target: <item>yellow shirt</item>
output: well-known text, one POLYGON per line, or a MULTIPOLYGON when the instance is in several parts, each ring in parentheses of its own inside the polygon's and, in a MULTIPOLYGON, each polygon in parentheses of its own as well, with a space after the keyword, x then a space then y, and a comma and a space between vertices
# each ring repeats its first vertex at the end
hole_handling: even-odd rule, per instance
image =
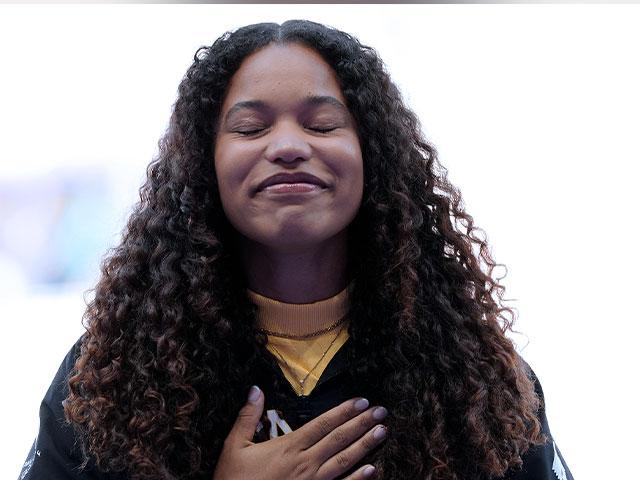
POLYGON ((347 314, 349 302, 349 292, 353 283, 332 297, 308 304, 298 304, 282 302, 259 294, 247 288, 248 297, 258 308, 258 326, 274 334, 267 334, 268 341, 267 348, 274 356, 288 381, 299 395, 309 395, 317 383, 322 373, 335 354, 348 339, 348 318, 327 332, 305 339, 294 339, 281 336, 279 334, 298 336, 320 331, 333 326, 347 314))

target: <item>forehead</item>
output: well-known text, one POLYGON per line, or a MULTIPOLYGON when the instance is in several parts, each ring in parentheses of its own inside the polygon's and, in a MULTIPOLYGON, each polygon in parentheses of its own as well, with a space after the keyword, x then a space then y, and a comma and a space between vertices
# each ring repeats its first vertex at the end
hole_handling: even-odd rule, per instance
POLYGON ((288 44, 270 44, 247 57, 233 76, 228 89, 223 106, 223 110, 238 101, 256 99, 260 97, 267 99, 286 93, 303 93, 310 96, 315 95, 330 95, 344 101, 337 77, 334 71, 318 52, 309 47, 294 43, 288 44))

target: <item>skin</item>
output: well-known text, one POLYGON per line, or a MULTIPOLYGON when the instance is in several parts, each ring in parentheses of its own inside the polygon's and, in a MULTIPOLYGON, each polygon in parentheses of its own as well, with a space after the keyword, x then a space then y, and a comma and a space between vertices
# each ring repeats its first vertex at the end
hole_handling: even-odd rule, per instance
POLYGON ((383 442, 386 436, 386 427, 379 423, 386 415, 386 410, 381 407, 367 409, 368 401, 358 398, 348 400, 321 415, 293 432, 257 444, 251 441, 264 406, 264 395, 259 391, 256 397, 251 396, 240 411, 235 423, 226 439, 213 476, 212 480, 280 480, 285 478, 291 480, 363 480, 372 476, 376 469, 370 464, 362 465, 346 477, 342 476, 358 463, 364 456, 383 442))
MULTIPOLYGON (((349 283, 347 267, 348 227, 358 212, 363 194, 363 162, 355 122, 347 107, 334 71, 313 49, 296 44, 279 45, 271 44, 247 57, 232 78, 218 118, 214 161, 221 201, 226 215, 236 232, 241 261, 249 288, 265 296, 289 303, 309 303, 335 295, 349 283), (280 194, 256 190, 257 185, 271 175, 283 172, 306 172, 320 178, 328 187, 307 194, 280 194)), ((260 391, 258 397, 251 397, 239 413, 218 460, 213 480, 278 480, 284 478, 295 480, 367 479, 374 473, 371 465, 364 465, 346 477, 342 476, 383 441, 386 432, 380 423, 387 410, 366 405, 356 408, 358 399, 349 400, 286 435, 255 444, 252 440, 264 408, 264 395, 260 391)))
POLYGON ((335 73, 315 50, 298 44, 270 44, 247 57, 232 78, 218 118, 214 161, 222 205, 226 215, 236 231, 242 266, 250 289, 265 296, 289 303, 309 303, 333 296, 346 287, 350 280, 347 268, 347 231, 360 206, 363 190, 363 166, 361 150, 355 122, 347 107, 335 73), (254 190, 261 181, 276 173, 309 172, 328 184, 327 188, 311 194, 286 195, 254 190))

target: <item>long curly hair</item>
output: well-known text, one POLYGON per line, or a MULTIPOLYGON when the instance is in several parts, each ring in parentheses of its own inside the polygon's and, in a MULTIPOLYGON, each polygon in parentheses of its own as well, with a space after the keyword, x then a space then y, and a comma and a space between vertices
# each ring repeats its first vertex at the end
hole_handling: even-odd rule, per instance
POLYGON ((232 242, 234 231, 223 212, 214 169, 215 124, 229 81, 247 55, 271 43, 297 42, 315 49, 335 71, 350 111, 356 120, 364 163, 364 190, 361 208, 349 228, 349 266, 354 282, 349 313, 349 334, 354 346, 348 369, 363 396, 388 408, 389 438, 365 460, 376 465, 378 479, 466 479, 502 476, 509 468, 521 466, 521 454, 546 440, 536 415, 541 407, 530 370, 505 334, 514 325, 514 309, 502 306, 504 288, 493 277, 494 263, 485 238, 464 208, 460 193, 447 179, 447 170, 438 162, 436 149, 424 138, 416 115, 408 109, 375 50, 344 32, 309 21, 293 20, 281 24, 267 23, 247 26, 221 36, 211 46, 199 48, 181 83, 169 123, 118 246, 111 249, 102 261, 101 274, 83 318, 86 329, 70 383, 64 412, 80 437, 86 465, 91 457, 100 469, 125 473, 133 479, 210 479, 225 439, 253 381, 253 368, 266 353, 266 335, 255 328, 256 308, 247 298, 245 281, 232 242))

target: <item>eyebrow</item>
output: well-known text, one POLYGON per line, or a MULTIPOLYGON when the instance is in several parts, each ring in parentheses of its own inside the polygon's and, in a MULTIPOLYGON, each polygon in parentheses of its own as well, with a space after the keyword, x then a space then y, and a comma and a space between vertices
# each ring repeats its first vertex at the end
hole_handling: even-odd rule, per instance
MULTIPOLYGON (((347 113, 350 112, 345 105, 333 96, 323 95, 317 95, 313 96, 305 97, 304 104, 308 106, 319 106, 325 104, 331 105, 347 113)), ((229 109, 225 116, 225 122, 228 121, 229 117, 236 112, 243 109, 258 110, 267 110, 269 107, 266 102, 258 100, 248 100, 246 101, 242 101, 235 104, 229 109)))

